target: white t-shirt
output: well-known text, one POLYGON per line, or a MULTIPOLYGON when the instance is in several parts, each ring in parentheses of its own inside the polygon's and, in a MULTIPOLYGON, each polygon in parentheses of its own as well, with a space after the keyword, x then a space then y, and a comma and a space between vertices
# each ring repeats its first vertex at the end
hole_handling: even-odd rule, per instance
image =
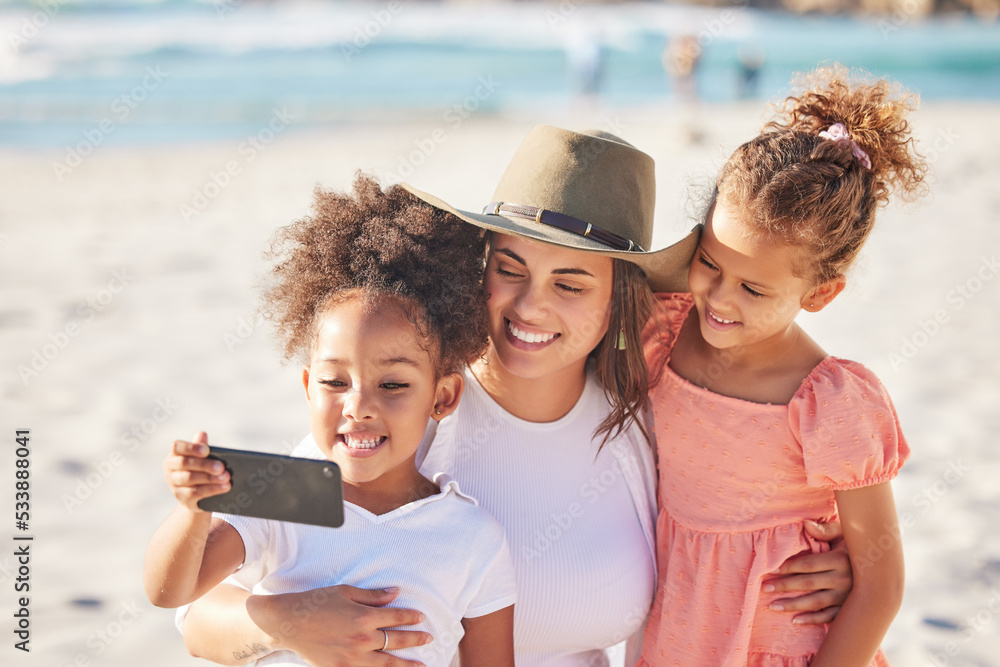
POLYGON ((608 664, 604 649, 631 638, 630 659, 635 658, 655 589, 655 471, 651 448, 635 426, 600 448, 592 434, 611 408, 595 376, 589 373, 583 395, 569 413, 553 423, 533 423, 519 419, 498 406, 467 369, 464 392, 457 410, 427 435, 417 457, 422 470, 442 470, 454 476, 505 528, 514 563, 518 587, 518 603, 515 609, 515 646, 517 667, 596 666, 608 664))
MULTIPOLYGON (((221 514, 240 534, 247 552, 243 567, 233 578, 257 595, 305 591, 342 583, 371 590, 396 585, 401 592, 389 606, 421 610, 426 616, 424 623, 404 628, 430 632, 436 640, 425 646, 389 652, 400 657, 442 667, 451 664, 464 633, 461 620, 494 612, 514 604, 516 587, 509 551, 501 526, 471 498, 460 491, 457 481, 443 474, 433 476, 442 491, 379 516, 350 503, 345 503, 345 523, 337 529, 221 514)), ((257 665, 306 665, 294 652, 279 651, 259 659, 257 665)), ((310 438, 294 450, 296 457, 323 458, 310 438)), ((301 614, 309 614, 307 603, 302 604, 301 614)), ((288 621, 295 623, 298 612, 288 621)))

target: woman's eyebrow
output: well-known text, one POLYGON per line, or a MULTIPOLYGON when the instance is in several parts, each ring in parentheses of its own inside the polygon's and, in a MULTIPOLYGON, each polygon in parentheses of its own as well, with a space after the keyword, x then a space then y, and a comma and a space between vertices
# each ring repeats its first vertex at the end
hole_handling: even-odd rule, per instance
POLYGON ((560 269, 555 269, 551 272, 554 274, 558 274, 563 275, 567 274, 572 275, 584 275, 594 277, 592 273, 580 268, 564 268, 560 269))
MULTIPOLYGON (((563 275, 583 275, 593 277, 593 274, 581 268, 561 268, 552 270, 552 274, 563 275)), ((526 262, 518 255, 509 249, 507 248, 500 248, 493 251, 498 254, 502 254, 519 263, 526 266, 526 262)))
POLYGON ((507 248, 500 248, 493 251, 498 254, 502 254, 519 263, 526 266, 526 262, 518 255, 509 249, 507 248))

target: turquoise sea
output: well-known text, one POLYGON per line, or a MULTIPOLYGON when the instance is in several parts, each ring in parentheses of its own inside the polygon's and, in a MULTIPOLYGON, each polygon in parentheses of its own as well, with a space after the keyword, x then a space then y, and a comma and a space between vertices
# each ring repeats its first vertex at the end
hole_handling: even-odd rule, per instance
POLYGON ((166 2, 42 0, 0 3, 0 146, 51 148, 72 145, 98 133, 105 144, 187 142, 242 136, 263 126, 281 109, 295 115, 297 127, 370 120, 397 120, 424 113, 464 115, 572 106, 580 97, 587 71, 596 72, 597 95, 604 106, 662 104, 678 97, 677 86, 666 76, 661 57, 670 40, 692 35, 701 57, 696 77, 698 96, 706 103, 726 103, 746 94, 770 99, 785 91, 791 74, 832 59, 896 79, 928 100, 1000 100, 1000 26, 957 15, 924 20, 903 12, 880 18, 799 16, 751 10, 739 4, 708 9, 649 3, 594 6, 573 0, 556 3, 475 3, 443 4, 397 0, 385 2, 254 2, 250 0, 175 0, 166 2), (754 89, 741 93, 741 53, 763 56, 754 89))

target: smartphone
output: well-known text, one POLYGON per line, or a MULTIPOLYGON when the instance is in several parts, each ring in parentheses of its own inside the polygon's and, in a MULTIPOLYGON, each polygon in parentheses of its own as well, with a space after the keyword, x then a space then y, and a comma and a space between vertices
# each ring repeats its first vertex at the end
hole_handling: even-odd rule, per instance
POLYGON ((344 522, 343 489, 339 467, 333 462, 322 459, 310 459, 250 451, 211 447, 208 458, 222 461, 230 475, 231 489, 226 493, 199 500, 198 505, 202 510, 252 517, 338 528, 344 522))

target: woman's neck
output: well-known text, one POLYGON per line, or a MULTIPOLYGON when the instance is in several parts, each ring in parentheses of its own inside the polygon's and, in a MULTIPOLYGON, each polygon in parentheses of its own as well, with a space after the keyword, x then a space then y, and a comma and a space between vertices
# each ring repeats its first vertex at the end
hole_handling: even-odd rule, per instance
POLYGON ((517 418, 530 422, 545 423, 556 421, 566 415, 578 403, 586 384, 586 357, 580 362, 541 377, 526 378, 514 375, 504 368, 491 346, 483 359, 471 365, 472 372, 483 388, 498 405, 517 418))

